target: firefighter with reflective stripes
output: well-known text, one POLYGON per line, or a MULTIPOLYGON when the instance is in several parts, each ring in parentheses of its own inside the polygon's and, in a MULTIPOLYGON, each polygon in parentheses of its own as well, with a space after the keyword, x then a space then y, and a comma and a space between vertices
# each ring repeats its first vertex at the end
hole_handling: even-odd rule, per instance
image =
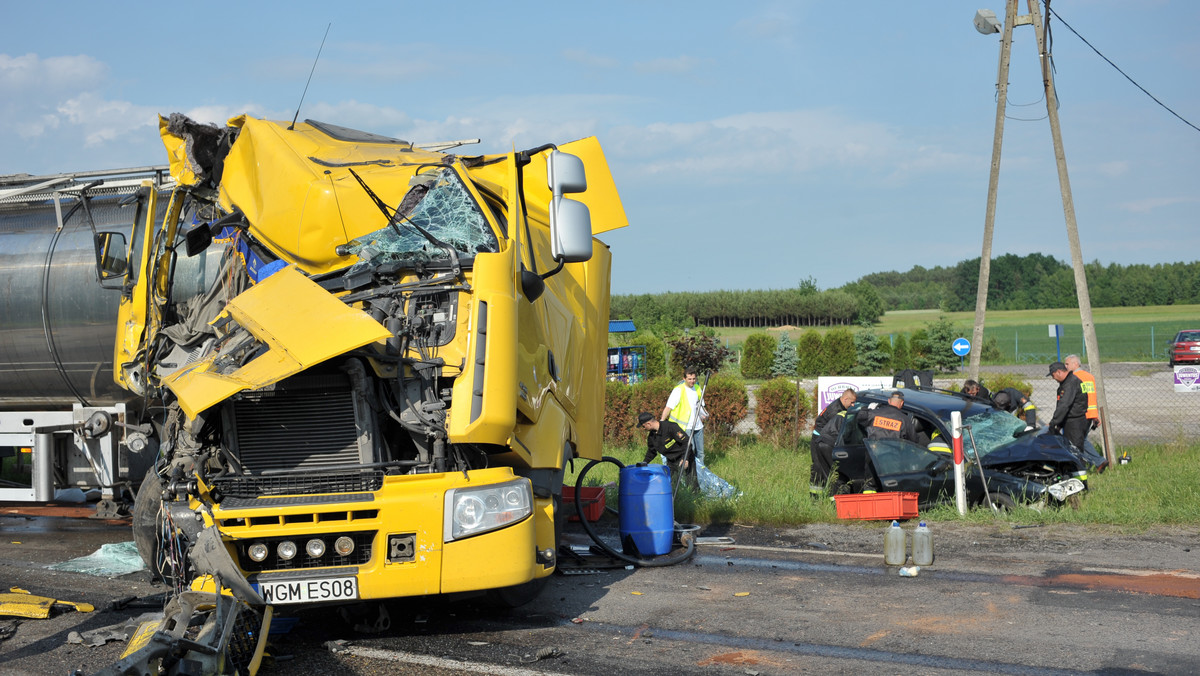
POLYGON ((903 439, 915 443, 919 443, 912 417, 901 410, 904 403, 904 393, 897 389, 890 394, 887 404, 869 409, 860 416, 866 435, 867 439, 903 439))
POLYGON ((832 449, 844 421, 846 412, 857 400, 856 391, 852 388, 846 388, 839 397, 825 407, 816 419, 810 444, 811 465, 810 476, 810 492, 816 494, 824 491, 833 464, 832 449), (830 425, 837 419, 836 425, 830 425))
POLYGON ((1064 364, 1080 381, 1081 392, 1086 395, 1087 407, 1085 415, 1089 422, 1091 430, 1095 430, 1099 424, 1099 418, 1095 379, 1089 372, 1081 368, 1081 362, 1078 355, 1070 354, 1064 360, 1064 364))
POLYGON ((1062 434, 1074 447, 1082 449, 1087 435, 1089 422, 1085 416, 1086 408, 1086 396, 1077 377, 1069 371, 1061 361, 1050 364, 1048 376, 1053 377, 1059 384, 1055 411, 1048 425, 1051 434, 1062 434))
POLYGON ((1037 408, 1025 394, 1016 388, 1008 387, 996 392, 992 397, 993 405, 997 408, 1012 413, 1019 418, 1023 418, 1028 426, 1036 428, 1037 408))

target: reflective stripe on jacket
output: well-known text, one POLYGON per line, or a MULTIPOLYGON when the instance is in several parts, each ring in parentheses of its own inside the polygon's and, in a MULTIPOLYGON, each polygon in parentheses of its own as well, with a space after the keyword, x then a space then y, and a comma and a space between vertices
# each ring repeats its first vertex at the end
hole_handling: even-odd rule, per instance
POLYGON ((1072 372, 1078 377, 1081 382, 1081 392, 1086 395, 1087 401, 1087 407, 1085 415, 1087 419, 1099 419, 1098 409, 1094 377, 1088 372, 1080 368, 1072 372))

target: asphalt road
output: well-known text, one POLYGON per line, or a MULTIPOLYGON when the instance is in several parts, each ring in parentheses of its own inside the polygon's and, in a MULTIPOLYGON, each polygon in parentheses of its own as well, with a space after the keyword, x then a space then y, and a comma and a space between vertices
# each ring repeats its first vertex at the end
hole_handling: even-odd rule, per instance
MULTIPOLYGON (((882 563, 882 523, 815 525, 786 530, 738 527, 710 528, 701 535, 731 537, 734 544, 702 545, 692 561, 671 567, 603 570, 553 577, 538 601, 514 610, 497 610, 472 599, 453 603, 425 598, 387 605, 385 622, 377 612, 344 621, 336 610, 280 608, 281 615, 297 618, 292 630, 272 638, 272 659, 259 673, 298 676, 309 674, 764 674, 889 672, 905 674, 996 673, 1019 674, 1190 674, 1200 670, 1200 534, 1195 529, 1128 536, 1076 527, 1027 527, 1002 521, 990 527, 935 524, 936 563, 907 578, 882 563)), ((46 620, 0 618, 0 674, 89 674, 115 661, 125 644, 118 639, 96 647, 67 643, 68 634, 118 624, 161 606, 163 587, 151 584, 145 571, 111 579, 45 570, 44 565, 91 553, 103 543, 129 540, 127 525, 74 518, 27 518, 0 511, 0 583, 38 594, 94 604, 92 614, 63 608, 46 620), (135 598, 122 608, 113 600, 135 598)))

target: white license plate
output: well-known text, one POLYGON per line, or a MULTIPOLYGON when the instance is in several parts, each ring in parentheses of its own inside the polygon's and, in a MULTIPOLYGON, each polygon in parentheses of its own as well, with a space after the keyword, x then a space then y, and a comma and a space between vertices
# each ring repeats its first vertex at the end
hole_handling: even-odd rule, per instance
POLYGON ((344 577, 262 582, 257 583, 258 590, 265 603, 275 605, 332 601, 345 601, 358 599, 357 577, 344 577))

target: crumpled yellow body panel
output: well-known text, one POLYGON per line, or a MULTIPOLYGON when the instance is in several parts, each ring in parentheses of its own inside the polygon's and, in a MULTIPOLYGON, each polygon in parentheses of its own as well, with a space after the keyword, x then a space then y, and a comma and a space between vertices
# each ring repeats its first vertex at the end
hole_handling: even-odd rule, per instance
POLYGON ((220 187, 220 202, 225 209, 239 208, 247 217, 251 233, 274 252, 312 275, 346 267, 358 259, 353 256, 337 256, 335 248, 385 226, 388 220, 350 172, 351 167, 389 207, 395 208, 410 188, 409 182, 419 165, 442 164, 444 155, 417 150, 404 143, 349 142, 336 139, 306 123, 297 123, 291 131, 285 123, 242 117, 230 120, 230 125, 242 128, 225 160, 220 187))
POLYGON ((10 593, 0 593, 0 616, 13 616, 37 619, 44 619, 49 618, 52 607, 56 604, 70 605, 80 612, 91 612, 95 609, 90 603, 63 601, 48 597, 33 595, 26 590, 13 587, 10 593))
POLYGON ((270 350, 229 374, 218 373, 213 368, 219 352, 166 378, 164 382, 176 395, 184 411, 190 418, 240 391, 264 387, 333 357, 390 337, 388 330, 361 310, 351 308, 293 268, 287 267, 273 274, 233 299, 224 311, 270 350))

